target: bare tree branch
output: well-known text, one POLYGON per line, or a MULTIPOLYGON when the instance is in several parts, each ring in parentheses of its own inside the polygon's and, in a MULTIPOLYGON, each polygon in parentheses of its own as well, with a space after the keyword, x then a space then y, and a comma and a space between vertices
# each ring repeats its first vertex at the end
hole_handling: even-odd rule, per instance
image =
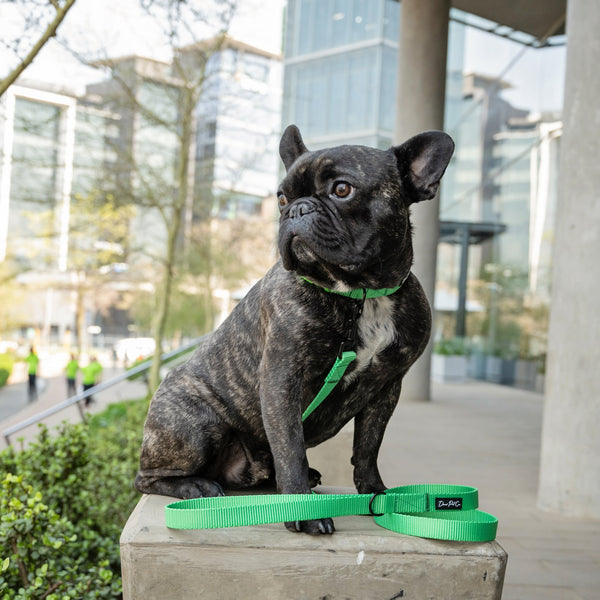
POLYGON ((4 79, 0 80, 0 98, 4 93, 17 79, 22 73, 33 61, 42 48, 50 38, 55 36, 58 28, 71 8, 74 4, 76 0, 66 0, 64 5, 61 7, 58 1, 57 0, 50 2, 56 10, 55 18, 49 24, 46 29, 37 42, 30 51, 8 75, 4 79))

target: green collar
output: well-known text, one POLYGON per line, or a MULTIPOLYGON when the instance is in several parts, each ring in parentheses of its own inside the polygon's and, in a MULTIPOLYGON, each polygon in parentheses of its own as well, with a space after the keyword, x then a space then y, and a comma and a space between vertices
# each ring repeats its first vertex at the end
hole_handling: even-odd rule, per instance
POLYGON ((303 280, 322 289, 327 292, 336 294, 358 300, 381 297, 390 295, 396 292, 403 284, 406 279, 403 280, 398 286, 390 288, 375 289, 365 288, 361 288, 348 291, 338 291, 327 288, 318 284, 305 277, 301 276, 303 280))

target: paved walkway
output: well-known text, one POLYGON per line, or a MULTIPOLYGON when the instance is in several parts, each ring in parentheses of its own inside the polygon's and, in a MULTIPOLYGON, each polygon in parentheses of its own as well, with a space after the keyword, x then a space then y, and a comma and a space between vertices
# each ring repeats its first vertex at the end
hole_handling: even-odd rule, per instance
MULTIPOLYGON (((464 384, 433 384, 433 403, 400 403, 388 428, 380 457, 381 473, 388 486, 412 483, 452 483, 472 485, 479 489, 481 509, 496 515, 499 519, 498 541, 509 554, 503 600, 598 600, 600 596, 600 521, 567 518, 538 511, 536 506, 543 397, 538 394, 481 382, 471 382, 464 384)), ((352 475, 349 462, 352 443, 352 429, 349 425, 333 439, 308 452, 311 464, 322 472, 324 484, 330 486, 352 486, 352 475)), ((65 383, 61 376, 47 378, 48 384, 37 403, 27 405, 25 382, 0 389, 0 407, 19 402, 25 405, 19 413, 0 422, 0 430, 65 398, 65 383)), ((102 410, 108 402, 144 395, 144 387, 140 382, 126 383, 98 395, 92 411, 102 410)), ((73 408, 52 418, 57 423, 66 418, 80 421, 78 411, 73 408)), ((36 433, 33 428, 25 433, 28 438, 36 433)), ((103 378, 108 379, 111 373, 107 368, 103 378)))
MULTIPOLYGON (((600 521, 567 518, 538 511, 536 507, 543 396, 534 393, 482 382, 470 382, 465 384, 434 384, 432 403, 408 403, 399 405, 386 432, 379 462, 383 479, 388 486, 416 483, 450 483, 472 485, 479 489, 481 509, 497 516, 499 520, 498 541, 509 554, 503 600, 600 600, 600 521)), ((352 431, 348 426, 335 438, 308 452, 310 463, 323 474, 323 484, 344 486, 353 485, 349 460, 352 444, 352 431)))
MULTIPOLYGON (((67 389, 65 377, 62 373, 62 369, 67 362, 61 358, 53 362, 45 360, 38 381, 38 400, 30 403, 27 398, 27 384, 24 374, 20 372, 21 365, 17 365, 17 369, 10 381, 16 381, 0 389, 0 449, 6 447, 6 441, 1 434, 4 430, 64 401, 67 399, 67 389)), ((104 391, 94 395, 94 401, 86 410, 91 413, 101 412, 109 403, 143 397, 146 393, 146 386, 140 379, 132 382, 124 381, 104 391)), ((58 426, 62 421, 81 422, 81 416, 77 407, 74 405, 46 418, 43 422, 50 427, 58 426)), ((27 442, 35 437, 38 431, 38 425, 31 425, 10 437, 14 444, 21 437, 27 442)), ((122 373, 123 369, 114 367, 105 362, 101 380, 106 381, 122 373)))

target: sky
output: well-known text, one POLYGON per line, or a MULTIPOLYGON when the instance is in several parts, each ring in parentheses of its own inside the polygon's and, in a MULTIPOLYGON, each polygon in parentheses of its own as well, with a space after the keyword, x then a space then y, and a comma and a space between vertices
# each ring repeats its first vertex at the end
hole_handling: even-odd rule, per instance
MULTIPOLYGON (((61 27, 60 36, 69 40, 71 46, 77 49, 92 48, 96 58, 102 58, 137 54, 165 60, 169 58, 168 50, 156 42, 161 36, 156 21, 146 16, 140 9, 138 0, 77 0, 61 27)), ((534 111, 560 110, 562 106, 565 63, 565 47, 554 49, 528 49, 504 77, 513 87, 503 93, 504 97, 516 106, 534 111)), ((281 51, 283 9, 286 0, 239 0, 237 13, 229 30, 230 36, 274 53, 281 51)), ((82 94, 86 83, 96 81, 103 76, 97 71, 86 68, 53 39, 42 51, 34 63, 26 72, 26 78, 55 83, 61 83, 82 94)), ((465 40, 465 70, 492 76, 500 75, 516 54, 523 50, 521 45, 469 28, 465 40)), ((0 1, 0 34, 20 30, 14 18, 14 4, 0 1)), ((0 47, 0 65, 8 66, 11 62, 0 47)), ((207 29, 205 37, 214 33, 207 29)), ((209 4, 208 0, 203 0, 203 5, 209 4)), ((197 37, 203 37, 200 29, 197 37)))

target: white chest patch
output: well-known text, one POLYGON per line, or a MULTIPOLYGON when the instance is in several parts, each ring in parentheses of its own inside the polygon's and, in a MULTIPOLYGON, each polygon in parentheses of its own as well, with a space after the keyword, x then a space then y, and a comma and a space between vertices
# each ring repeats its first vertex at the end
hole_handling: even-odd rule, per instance
POLYGON ((369 365, 373 360, 377 360, 377 354, 394 342, 396 335, 393 318, 394 306, 392 300, 386 297, 381 297, 367 300, 364 305, 364 309, 358 323, 358 329, 361 341, 361 346, 357 352, 356 366, 351 375, 357 375, 369 365))

